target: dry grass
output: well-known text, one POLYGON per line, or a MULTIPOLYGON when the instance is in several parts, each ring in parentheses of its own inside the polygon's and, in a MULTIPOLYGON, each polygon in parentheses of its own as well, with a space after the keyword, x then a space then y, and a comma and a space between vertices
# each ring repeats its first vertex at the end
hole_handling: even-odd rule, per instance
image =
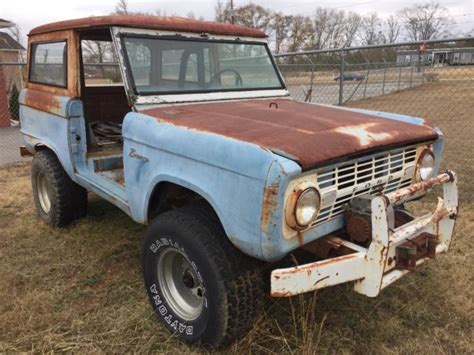
MULTIPOLYGON (((66 229, 59 230, 51 229, 39 221, 35 214, 29 180, 29 166, 21 165, 0 170, 0 351, 74 351, 147 352, 151 351, 182 352, 191 350, 170 337, 151 312, 142 283, 139 261, 139 250, 144 227, 136 224, 116 208, 97 198, 91 196, 89 216, 66 229)), ((445 131, 448 143, 444 163, 459 173, 461 198, 461 213, 451 251, 394 284, 374 300, 353 293, 349 284, 290 299, 270 300, 267 308, 248 335, 225 351, 233 353, 312 353, 316 352, 373 353, 472 353, 474 334, 474 265, 472 261, 474 220, 474 169, 472 137, 474 133, 473 111, 474 91, 458 84, 433 83, 420 88, 355 103, 354 106, 426 116, 445 131)), ((420 208, 429 208, 425 201, 420 208)))
MULTIPOLYGON (((401 67, 393 66, 386 69, 381 68, 377 69, 372 68, 368 70, 363 68, 363 66, 358 67, 346 67, 346 72, 364 75, 369 84, 379 84, 384 83, 388 86, 392 85, 397 85, 399 80, 403 83, 415 82, 423 80, 428 82, 432 77, 436 80, 457 80, 461 81, 466 80, 471 80, 471 86, 474 79, 474 67, 466 66, 442 67, 423 67, 421 73, 418 73, 416 66, 412 67, 401 67)), ((310 85, 311 81, 311 72, 299 70, 294 68, 289 68, 281 67, 284 74, 287 85, 291 86, 300 85, 310 85)), ((339 82, 337 82, 333 79, 339 76, 339 66, 335 65, 331 70, 317 70, 314 72, 313 85, 334 85, 339 86, 339 82)), ((346 80, 344 85, 350 85, 355 83, 346 80)))

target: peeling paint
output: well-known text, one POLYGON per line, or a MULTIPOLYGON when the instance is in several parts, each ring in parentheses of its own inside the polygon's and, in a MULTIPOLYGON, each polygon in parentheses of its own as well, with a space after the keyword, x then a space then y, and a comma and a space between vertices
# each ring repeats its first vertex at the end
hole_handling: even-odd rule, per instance
POLYGON ((305 170, 328 163, 335 160, 352 157, 364 153, 374 152, 387 147, 430 141, 436 139, 437 135, 431 128, 393 120, 385 120, 379 117, 363 113, 347 111, 341 116, 341 111, 336 108, 320 105, 309 104, 286 99, 256 99, 180 105, 178 109, 170 111, 170 107, 160 107, 148 108, 140 112, 174 125, 216 134, 252 143, 275 152, 283 152, 286 157, 293 157, 305 170), (278 103, 278 109, 268 107, 271 102, 278 103))
POLYGON ((262 215, 262 231, 266 233, 269 229, 272 218, 278 207, 278 202, 279 184, 275 183, 265 187, 263 198, 262 215))
POLYGON ((408 197, 412 196, 416 194, 425 192, 433 187, 442 183, 447 182, 451 180, 451 176, 447 173, 443 173, 432 179, 414 184, 410 186, 388 194, 386 196, 390 203, 394 203, 398 202, 408 197))
POLYGON ((32 90, 26 90, 24 101, 24 105, 46 112, 53 113, 60 116, 63 111, 63 108, 61 104, 60 97, 56 95, 49 93, 40 91, 32 90))
POLYGON ((369 124, 364 124, 352 126, 339 127, 335 129, 336 132, 349 135, 354 137, 358 139, 362 148, 368 145, 373 142, 382 142, 391 138, 391 135, 387 132, 378 133, 369 131, 370 129, 379 124, 373 123, 367 123, 369 124))

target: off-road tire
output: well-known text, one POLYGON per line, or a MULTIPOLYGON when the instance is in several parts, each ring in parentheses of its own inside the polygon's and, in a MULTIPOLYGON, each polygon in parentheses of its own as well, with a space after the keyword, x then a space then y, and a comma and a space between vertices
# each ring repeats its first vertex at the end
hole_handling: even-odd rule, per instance
POLYGON ((187 344, 199 344, 213 348, 225 346, 242 336, 259 318, 265 299, 265 285, 262 269, 263 263, 245 255, 234 247, 227 238, 221 225, 213 212, 199 205, 170 211, 162 214, 152 221, 145 234, 142 257, 144 280, 149 299, 155 312, 166 328, 187 344), (160 285, 159 274, 160 257, 169 253, 170 247, 179 250, 186 256, 202 282, 204 305, 199 316, 193 320, 186 320, 176 313, 165 296, 160 285))
POLYGON ((57 157, 52 151, 45 149, 37 152, 33 158, 31 174, 33 194, 37 212, 40 218, 48 224, 55 227, 65 227, 76 219, 83 217, 87 214, 87 190, 78 185, 68 176, 57 157), (49 210, 45 210, 42 206, 40 201, 39 192, 42 188, 38 186, 38 174, 45 182, 45 187, 50 202, 50 206, 49 210))

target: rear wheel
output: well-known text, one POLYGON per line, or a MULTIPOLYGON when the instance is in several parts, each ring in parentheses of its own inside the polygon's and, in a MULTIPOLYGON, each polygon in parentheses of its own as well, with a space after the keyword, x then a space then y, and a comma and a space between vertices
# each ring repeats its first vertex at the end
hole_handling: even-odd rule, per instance
POLYGON ((64 227, 76 219, 85 216, 87 212, 87 191, 70 179, 54 153, 49 150, 41 150, 35 154, 32 164, 32 186, 35 203, 38 215, 48 224, 57 227, 64 227))
POLYGON ((215 215, 211 212, 194 207, 189 207, 168 212, 157 217, 150 225, 145 235, 143 254, 143 268, 145 284, 150 301, 158 317, 171 332, 187 343, 198 343, 216 348, 228 344, 244 334, 258 318, 265 298, 265 290, 260 263, 237 250, 229 241, 215 215))

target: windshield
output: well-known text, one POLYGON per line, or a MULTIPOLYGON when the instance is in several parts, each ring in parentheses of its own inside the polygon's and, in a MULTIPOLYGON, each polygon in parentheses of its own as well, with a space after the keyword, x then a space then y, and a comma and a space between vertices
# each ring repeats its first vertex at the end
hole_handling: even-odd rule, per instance
POLYGON ((191 93, 273 89, 283 89, 283 85, 265 43, 254 43, 183 39, 131 37, 125 36, 123 42, 126 50, 127 60, 136 94, 141 95, 191 93))

